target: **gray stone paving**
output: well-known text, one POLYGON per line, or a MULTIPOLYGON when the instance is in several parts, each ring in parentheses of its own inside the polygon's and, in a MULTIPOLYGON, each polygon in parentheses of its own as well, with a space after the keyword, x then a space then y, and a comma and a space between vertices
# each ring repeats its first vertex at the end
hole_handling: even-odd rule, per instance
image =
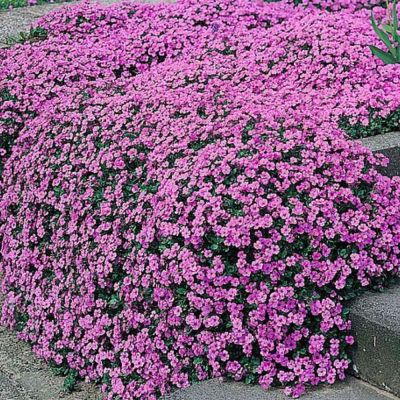
POLYGON ((0 47, 5 47, 7 37, 16 35, 22 32, 27 32, 34 21, 41 16, 63 5, 64 4, 49 4, 51 3, 37 6, 18 8, 0 12, 0 47))
MULTIPOLYGON (((61 3, 50 3, 36 6, 16 8, 11 10, 0 11, 0 47, 8 46, 6 41, 8 37, 17 35, 22 32, 28 32, 33 22, 40 17, 55 9, 77 3, 79 1, 71 1, 73 2, 61 3)), ((100 3, 105 5, 115 3, 121 0, 99 0, 100 3)), ((142 0, 143 2, 150 3, 158 3, 160 0, 142 0)), ((161 0, 168 3, 173 3, 175 0, 161 0)))
POLYGON ((64 377, 55 376, 49 367, 37 358, 35 357, 28 344, 20 341, 16 337, 15 333, 0 326, 0 400, 57 400, 61 399, 70 400, 96 400, 101 399, 98 389, 93 385, 82 383, 79 384, 76 392, 70 393, 65 393, 62 388, 64 377))
POLYGON ((389 133, 366 138, 362 139, 361 141, 365 146, 369 148, 373 151, 379 151, 392 148, 400 147, 400 132, 393 132, 389 133))
MULTIPOLYGON (((102 396, 97 388, 93 385, 81 382, 77 387, 77 391, 66 393, 62 391, 63 378, 54 375, 47 365, 35 357, 29 345, 17 339, 15 333, 0 327, 0 400, 100 400, 102 396)), ((177 391, 165 397, 164 400, 289 400, 280 390, 263 391, 260 386, 249 386, 239 383, 222 381, 216 379, 196 384, 187 389, 177 391)), ((308 400, 400 400, 395 397, 358 380, 351 378, 345 382, 318 388, 313 390, 301 399, 308 400)))
MULTIPOLYGON (((230 382, 228 383, 217 380, 212 380, 197 384, 166 397, 165 400, 291 400, 280 390, 263 391, 260 386, 250 386, 239 383, 230 382)), ((381 400, 396 399, 396 397, 392 396, 356 379, 352 378, 347 381, 330 386, 318 388, 301 397, 301 400, 381 400)))

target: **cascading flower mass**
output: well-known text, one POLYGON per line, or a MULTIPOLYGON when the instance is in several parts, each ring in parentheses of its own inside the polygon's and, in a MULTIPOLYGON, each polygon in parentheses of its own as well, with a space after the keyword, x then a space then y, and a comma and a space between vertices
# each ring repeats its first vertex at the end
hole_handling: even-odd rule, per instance
POLYGON ((86 4, 61 9, 38 23, 48 34, 41 40, 2 50, 0 68, 2 173, 0 191, 1 282, 5 297, 1 323, 19 330, 19 337, 31 343, 36 354, 59 368, 75 371, 83 378, 101 383, 107 398, 155 400, 169 391, 206 378, 224 376, 264 386, 284 385, 286 393, 298 397, 307 386, 342 380, 349 365, 349 347, 353 343, 345 302, 365 287, 381 284, 399 272, 400 212, 400 180, 380 175, 376 167, 387 162, 348 137, 391 128, 400 104, 398 67, 384 65, 370 54, 367 46, 376 41, 367 10, 328 12, 317 7, 305 9, 285 2, 269 3, 245 0, 183 0, 173 4, 150 5, 130 3, 108 7, 86 4))

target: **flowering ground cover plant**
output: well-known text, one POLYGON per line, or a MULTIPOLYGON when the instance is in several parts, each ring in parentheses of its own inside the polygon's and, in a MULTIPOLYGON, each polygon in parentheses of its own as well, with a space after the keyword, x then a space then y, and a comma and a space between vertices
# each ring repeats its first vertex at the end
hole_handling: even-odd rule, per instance
MULTIPOLYGON (((381 176, 375 168, 386 161, 348 138, 394 126, 399 107, 399 69, 372 56, 367 46, 379 43, 370 25, 370 10, 328 12, 313 7, 306 9, 285 2, 271 3, 243 0, 181 0, 177 4, 152 6, 126 3, 107 8, 88 4, 62 9, 41 20, 42 38, 1 51, 1 123, 2 173, 0 191, 1 282, 5 299, 1 322, 18 330, 21 338, 32 343, 34 352, 66 375, 68 387, 79 377, 101 383, 107 399, 157 399, 169 390, 212 377, 225 376, 264 386, 284 386, 286 393, 298 397, 308 386, 342 380, 350 363, 348 351, 353 342, 345 303, 367 286, 380 286, 399 273, 400 213, 400 179, 381 176)), ((377 8, 377 17, 386 15, 384 9, 377 8)))
MULTIPOLYGON (((358 10, 364 8, 371 8, 375 6, 383 6, 387 5, 387 0, 286 0, 287 3, 295 5, 300 5, 306 7, 310 6, 330 11, 336 11, 344 9, 351 10, 358 10)), ((269 2, 280 1, 282 0, 263 0, 269 2)))

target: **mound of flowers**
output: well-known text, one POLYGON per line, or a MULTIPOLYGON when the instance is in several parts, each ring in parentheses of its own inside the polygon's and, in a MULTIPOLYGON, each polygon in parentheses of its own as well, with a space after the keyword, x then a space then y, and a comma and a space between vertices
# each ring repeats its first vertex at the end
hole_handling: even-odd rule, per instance
POLYGON ((349 139, 349 132, 375 132, 371 126, 389 126, 400 105, 398 67, 385 66, 368 52, 368 45, 377 42, 369 26, 369 10, 331 13, 315 8, 304 9, 285 2, 269 3, 244 0, 183 0, 176 4, 146 5, 125 3, 107 8, 88 4, 63 9, 38 22, 48 34, 40 40, 15 46, 0 53, 2 174, 0 188, 1 285, 5 297, 1 323, 18 330, 20 338, 31 343, 36 354, 73 378, 78 377, 101 383, 108 399, 156 399, 175 388, 185 387, 198 380, 224 376, 268 387, 284 386, 286 393, 298 397, 309 386, 343 379, 349 364, 349 347, 353 342, 345 302, 367 287, 379 285, 400 272, 400 179, 381 176, 375 168, 387 161, 349 139))
MULTIPOLYGON (((326 10, 331 11, 337 11, 345 9, 355 11, 364 8, 372 8, 375 6, 382 6, 388 3, 384 0, 286 0, 289 4, 300 5, 307 7, 315 7, 326 10)), ((277 1, 275 0, 264 0, 267 1, 277 1)))

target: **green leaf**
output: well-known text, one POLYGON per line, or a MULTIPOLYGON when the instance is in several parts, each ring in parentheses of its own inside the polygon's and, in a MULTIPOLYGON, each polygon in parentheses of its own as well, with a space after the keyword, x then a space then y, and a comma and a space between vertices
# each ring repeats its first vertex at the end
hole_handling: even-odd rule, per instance
POLYGON ((384 24, 386 25, 382 25, 382 29, 386 32, 392 34, 392 26, 389 24, 384 24))
POLYGON ((372 11, 371 14, 371 21, 373 28, 375 32, 383 43, 384 43, 389 50, 393 57, 397 56, 396 55, 395 50, 392 45, 390 40, 387 34, 377 26, 373 13, 372 11))
POLYGON ((77 383, 78 378, 78 374, 77 371, 71 369, 65 379, 63 385, 63 389, 68 392, 72 392, 74 390, 77 383))
POLYGON ((371 50, 372 53, 379 58, 386 64, 394 64, 397 62, 395 58, 389 53, 385 52, 378 48, 374 46, 369 46, 371 50))
POLYGON ((179 287, 176 291, 179 295, 186 295, 187 290, 185 290, 187 289, 183 287, 179 287))
POLYGON ((393 0, 393 26, 392 33, 394 40, 398 42, 399 41, 398 30, 398 23, 397 8, 396 6, 397 0, 393 0))
POLYGON ((250 374, 246 376, 245 380, 245 384, 250 385, 255 383, 256 382, 256 378, 254 374, 250 374))

